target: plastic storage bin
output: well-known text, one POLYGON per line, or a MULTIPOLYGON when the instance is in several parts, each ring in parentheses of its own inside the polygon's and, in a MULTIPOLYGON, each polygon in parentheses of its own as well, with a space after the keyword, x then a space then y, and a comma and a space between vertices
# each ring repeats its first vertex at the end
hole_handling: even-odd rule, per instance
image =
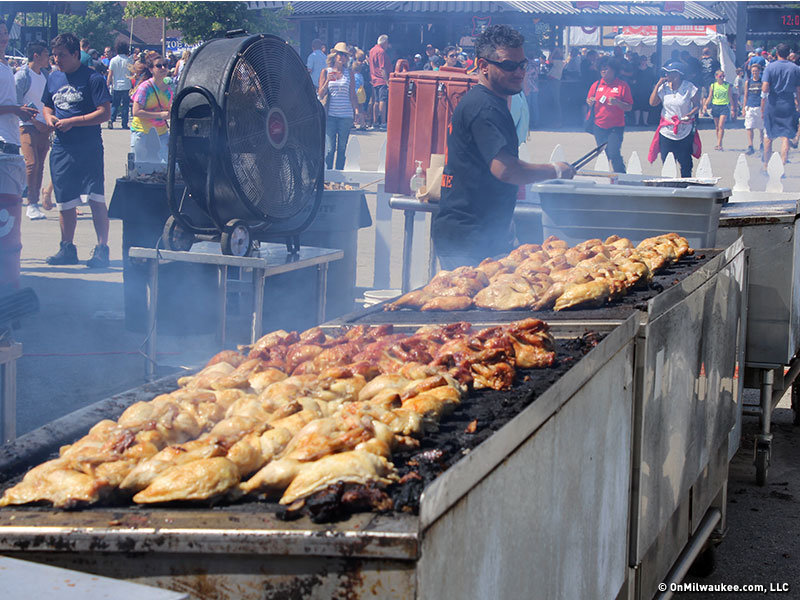
POLYGON ((605 184, 588 181, 551 180, 533 186, 540 199, 542 210, 542 227, 544 238, 554 235, 572 245, 594 238, 604 239, 614 234, 629 238, 634 244, 646 238, 672 232, 683 235, 693 248, 709 248, 715 246, 721 207, 731 194, 731 189, 705 186, 691 186, 684 188, 653 187, 642 185, 605 184))

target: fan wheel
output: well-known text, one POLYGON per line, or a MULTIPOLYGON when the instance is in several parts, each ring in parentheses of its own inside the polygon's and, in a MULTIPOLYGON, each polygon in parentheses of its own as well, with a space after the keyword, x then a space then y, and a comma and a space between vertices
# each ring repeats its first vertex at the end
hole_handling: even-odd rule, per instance
POLYGON ((175 251, 189 251, 194 243, 195 239, 194 235, 183 229, 177 222, 172 215, 167 220, 164 227, 162 237, 165 249, 175 251))
POLYGON ((228 255, 242 257, 249 255, 252 246, 250 229, 244 220, 238 219, 233 219, 227 223, 221 235, 221 245, 222 253, 228 255))

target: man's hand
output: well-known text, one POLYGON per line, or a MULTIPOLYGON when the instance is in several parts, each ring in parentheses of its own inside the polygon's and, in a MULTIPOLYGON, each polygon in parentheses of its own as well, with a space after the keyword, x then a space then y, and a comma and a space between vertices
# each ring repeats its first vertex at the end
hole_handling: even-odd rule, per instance
POLYGON ((568 163, 564 162, 558 162, 554 163, 559 167, 560 171, 560 177, 557 172, 555 175, 561 179, 572 179, 576 175, 576 171, 572 165, 568 163))
POLYGON ((54 114, 45 112, 45 120, 47 124, 50 128, 55 129, 58 122, 58 120, 55 116, 54 114))
POLYGON ((55 119, 54 127, 59 131, 64 132, 69 131, 73 127, 74 123, 73 118, 68 118, 66 119, 55 119))
POLYGON ((34 108, 22 105, 24 106, 18 106, 14 112, 20 119, 24 121, 28 121, 33 118, 38 114, 38 109, 34 108))
POLYGON ((587 101, 586 101, 589 106, 593 106, 596 100, 594 99, 596 98, 587 98, 587 101))

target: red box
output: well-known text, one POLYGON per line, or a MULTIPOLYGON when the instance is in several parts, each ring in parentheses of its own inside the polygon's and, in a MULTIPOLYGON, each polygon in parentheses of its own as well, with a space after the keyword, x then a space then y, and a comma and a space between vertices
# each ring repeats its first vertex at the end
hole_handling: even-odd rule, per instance
POLYGON ((430 154, 445 154, 447 130, 455 108, 461 98, 478 80, 477 75, 468 75, 461 69, 434 71, 415 71, 391 73, 388 86, 388 97, 387 139, 385 173, 385 189, 388 193, 411 195, 409 183, 416 170, 416 161, 422 161, 423 172, 430 166, 430 154))

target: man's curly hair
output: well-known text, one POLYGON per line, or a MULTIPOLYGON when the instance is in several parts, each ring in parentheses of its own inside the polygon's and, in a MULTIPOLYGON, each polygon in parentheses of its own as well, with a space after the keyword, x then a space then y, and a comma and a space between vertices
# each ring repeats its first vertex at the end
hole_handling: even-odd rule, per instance
POLYGON ((494 61, 497 57, 496 51, 499 47, 514 48, 518 48, 523 46, 525 40, 523 35, 518 31, 506 25, 493 25, 484 30, 475 40, 475 49, 477 58, 486 58, 494 61))

